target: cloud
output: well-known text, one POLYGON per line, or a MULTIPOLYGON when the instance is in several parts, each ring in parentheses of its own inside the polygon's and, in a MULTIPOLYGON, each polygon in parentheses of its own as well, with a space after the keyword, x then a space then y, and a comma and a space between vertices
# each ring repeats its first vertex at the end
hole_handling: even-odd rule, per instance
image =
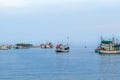
POLYGON ((72 4, 79 4, 80 7, 80 5, 89 4, 87 5, 92 4, 97 4, 110 5, 108 6, 118 4, 120 3, 120 0, 40 0, 36 1, 33 1, 36 3, 37 2, 39 5, 40 3, 44 5, 46 4, 49 5, 57 4, 62 5, 71 5, 72 7, 72 4))
POLYGON ((23 13, 27 10, 24 9, 30 5, 27 0, 0 0, 0 14, 4 15, 7 14, 12 14, 15 15, 13 14, 23 13))
POLYGON ((0 0, 0 7, 2 8, 9 7, 7 8, 14 7, 22 7, 27 5, 27 1, 23 0, 0 0))
POLYGON ((111 4, 109 5, 120 3, 120 0, 98 0, 98 2, 106 4, 111 4))
POLYGON ((77 4, 79 4, 80 7, 80 5, 89 4, 87 5, 92 4, 97 4, 110 5, 114 5, 120 3, 120 0, 0 0, 0 7, 21 7, 26 6, 30 5, 28 6, 37 5, 41 6, 52 5, 66 5, 64 6, 68 5, 71 6, 77 4))
POLYGON ((64 10, 77 10, 75 11, 80 10, 90 10, 94 8, 98 9, 96 8, 101 7, 107 7, 109 8, 115 6, 119 6, 120 2, 120 0, 0 0, 0 13, 4 13, 2 14, 7 13, 7 14, 10 13, 15 13, 13 12, 17 13, 16 12, 18 13, 27 11, 30 12, 34 12, 34 10, 40 11, 44 12, 41 10, 44 10, 48 8, 48 9, 52 7, 52 8, 56 8, 59 7, 59 9, 64 10))

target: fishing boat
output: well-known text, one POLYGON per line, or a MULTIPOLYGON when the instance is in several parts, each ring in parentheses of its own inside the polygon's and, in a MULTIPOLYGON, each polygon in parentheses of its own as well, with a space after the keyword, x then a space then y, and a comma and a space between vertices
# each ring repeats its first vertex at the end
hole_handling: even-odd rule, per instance
POLYGON ((56 52, 69 52, 69 48, 70 49, 68 45, 58 44, 56 47, 56 52))
POLYGON ((45 48, 45 44, 41 44, 40 46, 41 48, 45 48))
POLYGON ((0 50, 9 50, 10 49, 9 46, 2 45, 4 46, 0 46, 0 50))
POLYGON ((46 44, 41 44, 40 47, 43 48, 53 48, 53 44, 52 43, 48 43, 46 44))
POLYGON ((120 54, 120 43, 114 41, 114 37, 113 40, 103 40, 102 38, 100 46, 94 51, 97 52, 101 54, 120 54))

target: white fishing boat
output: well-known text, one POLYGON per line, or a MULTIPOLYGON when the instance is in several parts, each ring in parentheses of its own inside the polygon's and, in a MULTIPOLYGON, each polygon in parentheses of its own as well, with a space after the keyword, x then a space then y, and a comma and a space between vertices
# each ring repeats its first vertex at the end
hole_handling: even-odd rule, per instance
POLYGON ((70 49, 68 45, 58 44, 56 47, 56 52, 69 52, 69 48, 70 49))
POLYGON ((41 48, 45 48, 46 47, 45 44, 41 44, 40 46, 41 48))
POLYGON ((2 45, 4 46, 0 46, 0 50, 9 50, 10 49, 9 46, 2 45))
POLYGON ((97 49, 94 51, 99 53, 102 54, 120 54, 120 43, 116 43, 114 40, 114 38, 111 40, 105 40, 101 39, 101 43, 97 49))

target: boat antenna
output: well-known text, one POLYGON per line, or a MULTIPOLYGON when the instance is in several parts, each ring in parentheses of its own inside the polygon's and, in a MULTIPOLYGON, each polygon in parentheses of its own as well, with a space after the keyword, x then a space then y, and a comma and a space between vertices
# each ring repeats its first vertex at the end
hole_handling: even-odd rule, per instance
MULTIPOLYGON (((69 42, 69 37, 67 37, 67 42, 68 40, 69 42)), ((67 43, 68 46, 68 42, 67 43)))
POLYGON ((116 44, 120 43, 119 42, 119 41, 116 37, 116 44))
POLYGON ((114 35, 113 33, 112 41, 114 42, 115 40, 114 35))
POLYGON ((100 40, 101 38, 101 43, 103 41, 103 37, 101 35, 100 40))

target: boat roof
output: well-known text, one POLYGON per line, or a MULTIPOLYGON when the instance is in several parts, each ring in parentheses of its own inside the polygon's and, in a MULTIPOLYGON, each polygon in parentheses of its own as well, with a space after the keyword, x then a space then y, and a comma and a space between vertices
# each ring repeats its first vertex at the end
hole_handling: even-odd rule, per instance
POLYGON ((109 44, 114 42, 112 41, 110 41, 104 40, 100 43, 105 44, 109 44))

